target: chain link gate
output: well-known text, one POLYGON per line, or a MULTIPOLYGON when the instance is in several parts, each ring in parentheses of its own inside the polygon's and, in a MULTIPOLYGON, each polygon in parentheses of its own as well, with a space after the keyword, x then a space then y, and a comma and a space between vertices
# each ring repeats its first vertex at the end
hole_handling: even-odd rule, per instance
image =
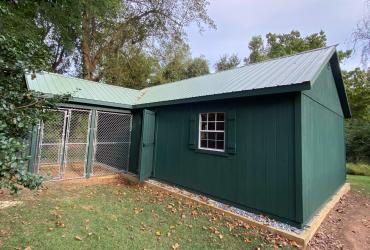
POLYGON ((54 110, 55 119, 51 120, 46 123, 41 123, 39 128, 40 134, 39 140, 38 155, 36 159, 36 172, 40 175, 52 178, 53 179, 58 179, 62 178, 62 160, 64 148, 65 133, 67 124, 67 114, 68 114, 66 110, 54 110))
POLYGON ((131 136, 132 116, 129 114, 114 113, 110 112, 97 111, 96 130, 94 146, 95 150, 92 171, 92 175, 97 176, 111 174, 115 172, 128 171, 130 147, 131 141, 131 136))
POLYGON ((95 136, 93 145, 89 145, 89 131, 90 127, 95 127, 90 125, 92 111, 88 110, 74 109, 59 109, 55 111, 56 119, 40 124, 39 144, 36 161, 35 169, 38 174, 55 180, 62 179, 66 179, 81 178, 87 176, 87 155, 89 146, 93 148, 94 155, 92 164, 91 175, 96 176, 100 176, 112 174, 117 172, 128 171, 131 136, 132 117, 131 114, 126 114, 98 111, 96 113, 95 136))
POLYGON ((68 179, 85 177, 86 173, 87 152, 88 146, 88 135, 90 119, 91 115, 91 111, 71 109, 70 108, 68 116, 69 117, 66 135, 65 148, 65 154, 63 170, 63 179, 68 179))

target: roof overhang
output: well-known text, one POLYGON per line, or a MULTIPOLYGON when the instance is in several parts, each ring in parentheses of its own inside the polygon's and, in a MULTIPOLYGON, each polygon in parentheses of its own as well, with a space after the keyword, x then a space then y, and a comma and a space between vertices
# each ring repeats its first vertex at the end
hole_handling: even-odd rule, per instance
POLYGON ((189 103, 220 100, 245 97, 266 95, 279 94, 287 93, 305 91, 303 90, 308 90, 312 87, 310 82, 302 82, 304 83, 293 84, 291 85, 277 86, 266 88, 256 89, 244 91, 224 93, 222 94, 211 95, 195 97, 182 99, 172 100, 160 102, 156 102, 148 103, 133 105, 133 108, 146 108, 162 106, 169 105, 189 103))

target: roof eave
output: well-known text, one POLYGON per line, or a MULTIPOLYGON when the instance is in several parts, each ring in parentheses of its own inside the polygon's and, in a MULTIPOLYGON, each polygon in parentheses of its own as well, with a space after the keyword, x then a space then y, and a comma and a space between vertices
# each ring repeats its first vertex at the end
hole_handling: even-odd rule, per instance
POLYGON ((342 76, 337 53, 336 51, 332 56, 329 61, 331 68, 333 72, 333 76, 335 81, 338 94, 342 108, 343 114, 345 118, 351 118, 352 116, 345 88, 344 83, 342 76))
POLYGON ((225 93, 213 95, 201 96, 181 99, 164 101, 160 102, 153 102, 138 104, 134 104, 133 107, 134 109, 139 108, 145 108, 163 106, 169 105, 189 103, 198 102, 219 100, 244 97, 265 95, 278 94, 294 92, 298 92, 311 89, 311 84, 309 81, 305 81, 305 82, 288 85, 281 86, 277 86, 265 88, 257 89, 242 91, 225 93))

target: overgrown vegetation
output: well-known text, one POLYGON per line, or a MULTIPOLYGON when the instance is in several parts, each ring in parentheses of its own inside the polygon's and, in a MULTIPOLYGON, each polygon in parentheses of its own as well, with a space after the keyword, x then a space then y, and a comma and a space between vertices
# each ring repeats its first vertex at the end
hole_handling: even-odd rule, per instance
POLYGON ((366 163, 362 162, 357 162, 359 163, 347 163, 347 174, 353 175, 370 176, 370 165, 366 163))
POLYGON ((205 207, 188 201, 175 199, 165 193, 153 191, 135 186, 118 185, 98 185, 81 188, 80 184, 75 186, 56 186, 35 194, 23 194, 23 198, 17 197, 11 198, 23 201, 21 205, 11 208, 0 209, 0 244, 5 249, 55 249, 182 249, 272 249, 280 246, 286 249, 293 248, 287 240, 278 237, 258 230, 242 222, 223 215, 212 212, 205 207))
POLYGON ((55 103, 60 101, 62 97, 56 97, 48 99, 40 93, 27 91, 24 79, 24 72, 29 71, 47 69, 47 62, 49 54, 40 36, 38 28, 33 24, 33 20, 35 13, 32 8, 28 8, 22 17, 17 17, 19 9, 10 9, 0 4, 0 29, 2 32, 0 35, 0 189, 5 188, 10 189, 13 193, 18 192, 20 185, 32 189, 37 188, 41 183, 41 177, 33 175, 27 171, 27 164, 28 156, 26 140, 33 126, 37 124, 42 119, 46 120, 52 117, 46 109, 53 108, 55 103), (24 27, 24 32, 20 32, 20 27, 24 27))

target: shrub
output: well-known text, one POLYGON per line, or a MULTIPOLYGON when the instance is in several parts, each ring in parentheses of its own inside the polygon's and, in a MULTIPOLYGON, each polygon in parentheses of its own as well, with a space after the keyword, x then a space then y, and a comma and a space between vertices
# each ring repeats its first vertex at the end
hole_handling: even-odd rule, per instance
POLYGON ((353 175, 370 176, 370 165, 366 163, 347 163, 347 174, 353 175))

